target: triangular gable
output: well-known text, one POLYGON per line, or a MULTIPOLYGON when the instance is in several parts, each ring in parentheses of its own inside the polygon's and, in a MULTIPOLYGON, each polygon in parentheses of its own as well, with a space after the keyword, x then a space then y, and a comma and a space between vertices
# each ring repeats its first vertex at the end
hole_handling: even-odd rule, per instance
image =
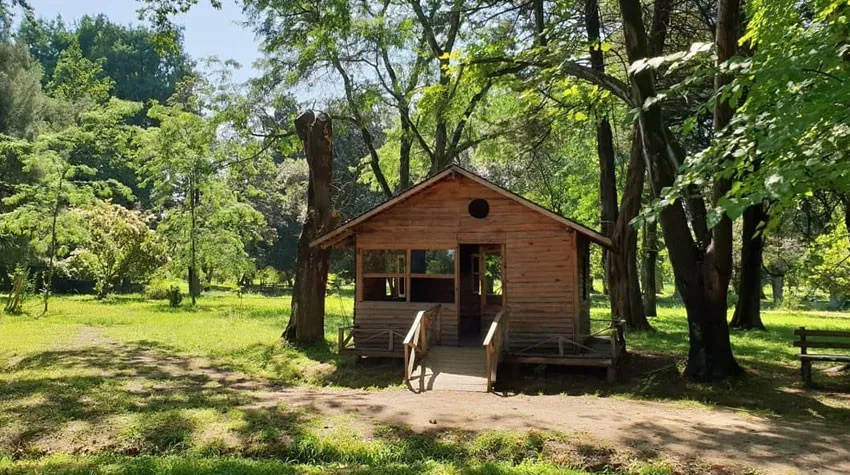
POLYGON ((461 175, 495 192, 565 225, 588 238, 592 241, 606 248, 613 249, 611 240, 594 230, 562 216, 497 185, 482 177, 457 165, 451 165, 439 173, 425 180, 396 196, 350 220, 331 231, 317 238, 310 243, 310 247, 332 245, 351 233, 353 228, 367 221, 377 215, 409 199, 420 192, 445 179, 455 174, 461 175))

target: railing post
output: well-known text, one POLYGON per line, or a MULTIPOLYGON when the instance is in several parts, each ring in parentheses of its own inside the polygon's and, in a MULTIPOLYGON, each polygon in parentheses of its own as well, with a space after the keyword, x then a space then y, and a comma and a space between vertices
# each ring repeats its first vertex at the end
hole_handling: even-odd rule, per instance
POLYGON ((344 336, 345 334, 344 327, 339 327, 338 330, 338 353, 342 353, 344 346, 345 339, 344 336))
POLYGON ((410 379, 409 364, 409 356, 410 348, 405 344, 403 349, 404 357, 404 383, 408 383, 410 379))

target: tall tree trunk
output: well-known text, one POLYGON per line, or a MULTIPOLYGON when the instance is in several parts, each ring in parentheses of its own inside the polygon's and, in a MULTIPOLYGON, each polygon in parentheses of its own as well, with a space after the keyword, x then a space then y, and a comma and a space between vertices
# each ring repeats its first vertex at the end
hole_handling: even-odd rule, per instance
POLYGON ((400 139, 399 160, 399 178, 398 191, 403 191, 411 186, 410 175, 410 163, 413 140, 411 125, 407 118, 403 116, 401 119, 402 134, 400 139))
POLYGON ((51 219, 51 242, 49 252, 48 268, 43 280, 44 289, 43 290, 43 313, 48 313, 49 299, 52 289, 52 283, 54 271, 57 242, 57 225, 58 215, 61 207, 62 195, 62 191, 66 174, 68 171, 67 169, 62 171, 59 178, 56 193, 51 219))
POLYGON ((291 304, 291 318, 282 336, 288 340, 303 343, 310 343, 324 338, 324 324, 325 302, 330 252, 330 248, 310 247, 309 242, 333 227, 332 200, 332 188, 333 140, 331 119, 326 113, 307 111, 299 116, 295 121, 296 131, 302 142, 309 169, 307 196, 307 217, 298 240, 295 279, 291 304))
MULTIPOLYGON (((705 221, 705 203, 697 198, 689 198, 688 203, 690 210, 686 215, 683 200, 677 200, 663 209, 660 215, 664 239, 674 269, 677 287, 681 293, 687 314, 689 327, 689 354, 685 374, 690 378, 702 380, 720 379, 740 374, 742 370, 732 354, 728 325, 726 317, 728 286, 731 275, 732 252, 731 223, 727 218, 709 231, 705 221)), ((668 131, 659 102, 639 109, 639 119, 645 156, 653 192, 659 197, 663 189, 673 185, 678 166, 682 161, 684 153, 668 131)), ((649 48, 639 0, 619 0, 623 24, 623 31, 629 62, 633 63, 648 57, 649 48)), ((738 3, 733 1, 721 0, 717 37, 719 61, 724 61, 733 51, 738 38, 737 30, 728 31, 737 21, 738 3)), ((642 105, 656 96, 654 71, 647 68, 629 74, 634 102, 642 105)), ((714 124, 722 128, 731 116, 728 101, 718 101, 714 124)), ((715 188, 715 197, 725 191, 726 182, 715 188)))
POLYGON ((200 287, 199 272, 198 274, 196 251, 196 208, 198 200, 198 193, 197 184, 193 172, 190 183, 190 265, 188 275, 188 285, 193 307, 196 305, 196 299, 199 294, 200 287))
POLYGON ((657 316, 657 306, 656 302, 657 288, 657 266, 658 254, 657 231, 657 222, 653 220, 652 222, 644 221, 643 239, 644 255, 642 269, 644 313, 648 316, 657 316))
MULTIPOLYGON (((636 263, 637 242, 635 229, 627 224, 634 216, 628 216, 628 212, 621 217, 625 224, 621 227, 617 201, 615 153, 613 143, 613 135, 608 116, 601 116, 596 123, 597 150, 599 159, 600 176, 601 224, 603 233, 614 241, 616 254, 603 249, 603 265, 605 265, 612 315, 625 320, 631 330, 645 330, 650 328, 643 312, 636 263)), ((599 14, 598 0, 585 0, 585 20, 592 68, 599 72, 605 72, 604 57, 600 46, 601 38, 601 24, 599 14)), ((629 174, 634 163, 643 174, 644 166, 640 147, 632 147, 637 153, 636 160, 630 160, 629 174)), ((623 196, 623 207, 631 197, 623 196)))
POLYGON ((618 216, 613 228, 612 241, 618 252, 609 253, 609 272, 615 277, 610 280, 611 290, 611 299, 615 306, 617 314, 624 319, 630 329, 640 331, 652 329, 645 315, 639 283, 640 277, 637 264, 637 230, 630 222, 637 216, 641 205, 641 195, 644 187, 646 164, 642 151, 642 144, 639 128, 636 123, 632 132, 632 143, 626 175, 626 182, 618 216))
POLYGON ((771 276, 771 284, 772 296, 773 302, 775 306, 779 306, 783 302, 784 296, 784 274, 776 274, 771 276))
POLYGON ((761 231, 762 224, 766 221, 766 213, 763 204, 748 206, 743 215, 742 243, 741 252, 741 268, 738 289, 738 299, 730 326, 739 329, 765 329, 760 314, 760 302, 762 290, 761 281, 762 260, 764 245, 764 237, 761 231))

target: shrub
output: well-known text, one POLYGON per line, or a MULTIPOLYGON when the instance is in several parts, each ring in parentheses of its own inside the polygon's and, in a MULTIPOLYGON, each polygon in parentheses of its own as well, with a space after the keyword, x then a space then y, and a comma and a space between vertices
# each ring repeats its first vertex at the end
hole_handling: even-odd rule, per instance
POLYGON ((182 301, 183 296, 181 291, 179 287, 175 285, 171 285, 168 290, 168 297, 169 303, 171 307, 178 307, 182 301))
POLYGON ((146 298, 154 300, 168 300, 171 287, 175 286, 183 290, 185 283, 179 280, 162 278, 158 278, 153 280, 145 286, 143 293, 146 298))

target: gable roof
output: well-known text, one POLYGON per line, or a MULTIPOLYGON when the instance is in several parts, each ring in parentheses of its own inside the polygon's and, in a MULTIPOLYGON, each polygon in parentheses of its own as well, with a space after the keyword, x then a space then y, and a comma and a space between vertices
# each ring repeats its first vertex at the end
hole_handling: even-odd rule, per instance
POLYGON ((613 244, 611 240, 600 233, 543 207, 492 182, 468 170, 453 164, 436 174, 375 207, 349 220, 343 224, 310 242, 310 247, 333 244, 350 232, 352 228, 364 222, 390 208, 409 199, 413 196, 448 177, 458 174, 492 190, 497 193, 513 200, 539 213, 547 216, 563 224, 586 237, 592 241, 606 248, 613 249, 613 244))

